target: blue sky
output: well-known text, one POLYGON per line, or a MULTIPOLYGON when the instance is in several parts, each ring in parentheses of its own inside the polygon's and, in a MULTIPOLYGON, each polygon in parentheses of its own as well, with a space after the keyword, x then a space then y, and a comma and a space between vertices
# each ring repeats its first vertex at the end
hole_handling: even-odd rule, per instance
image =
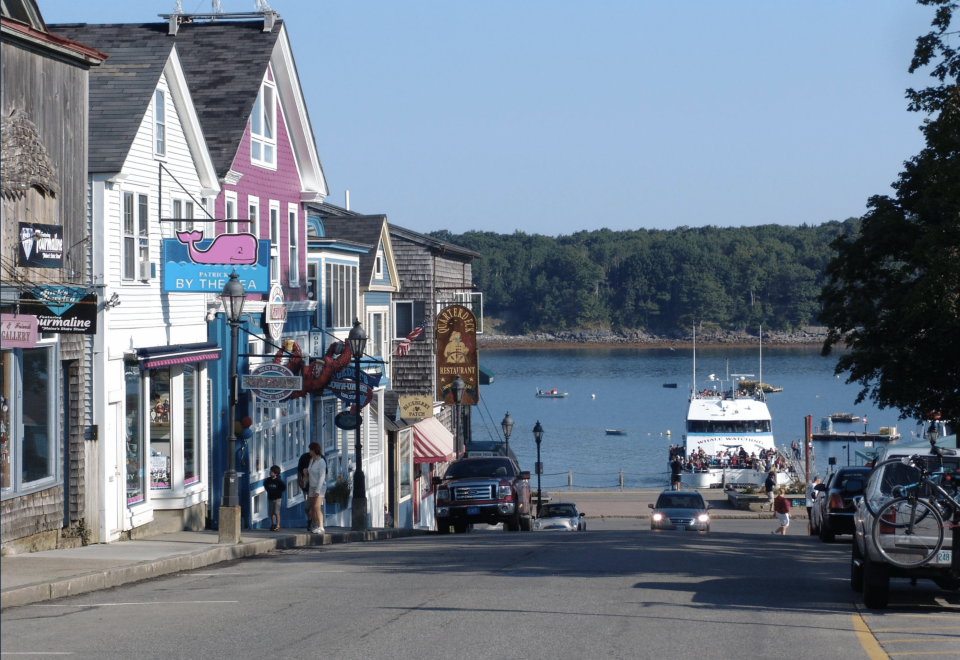
MULTIPOLYGON (((927 73, 907 74, 915 38, 929 29, 932 12, 908 0, 687 2, 517 0, 454 1, 276 0, 271 4, 287 22, 333 204, 341 204, 349 188, 353 210, 387 214, 392 222, 423 232, 438 229, 561 234, 600 228, 621 229, 816 223, 863 214, 868 196, 888 192, 903 163, 922 148, 921 115, 906 112, 905 88, 927 86, 927 73)), ((38 0, 46 22, 145 22, 171 10, 174 2, 38 0)), ((220 0, 225 11, 250 11, 254 0, 220 0)), ((185 11, 209 11, 209 0, 182 0, 185 11)))

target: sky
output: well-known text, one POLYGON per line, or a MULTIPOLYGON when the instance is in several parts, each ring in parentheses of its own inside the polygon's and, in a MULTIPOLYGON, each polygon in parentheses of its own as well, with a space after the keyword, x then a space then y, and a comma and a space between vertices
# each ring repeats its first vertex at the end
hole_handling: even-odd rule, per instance
MULTIPOLYGON (((332 203, 342 206, 348 189, 353 211, 386 214, 391 222, 419 231, 569 234, 583 230, 819 223, 863 215, 869 196, 888 193, 903 164, 923 147, 920 114, 906 112, 905 88, 930 85, 926 72, 907 73, 916 37, 928 31, 933 11, 908 0, 665 2, 622 0, 482 0, 274 0, 271 4, 287 24, 332 203)), ((174 0, 38 0, 46 22, 148 22, 173 9, 174 0)), ((255 0, 220 0, 225 12, 252 11, 255 0)), ((183 0, 184 11, 209 12, 210 0, 183 0)))

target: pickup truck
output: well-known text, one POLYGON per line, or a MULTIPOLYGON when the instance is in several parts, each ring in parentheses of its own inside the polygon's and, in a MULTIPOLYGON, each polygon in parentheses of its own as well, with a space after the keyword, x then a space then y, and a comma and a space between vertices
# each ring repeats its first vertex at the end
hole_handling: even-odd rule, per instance
POLYGON ((886 562, 873 543, 874 516, 865 499, 870 498, 873 510, 877 512, 884 502, 892 498, 897 487, 915 483, 920 473, 915 469, 899 461, 881 465, 884 460, 917 456, 938 468, 942 464, 946 473, 951 474, 951 481, 960 475, 960 459, 955 455, 947 455, 947 451, 937 450, 938 455, 922 449, 903 447, 889 447, 876 458, 877 465, 866 484, 863 496, 858 498, 854 518, 854 538, 851 557, 851 588, 857 592, 862 592, 864 605, 872 609, 882 609, 888 606, 890 578, 929 579, 943 590, 954 591, 960 590, 960 571, 954 555, 960 555, 960 530, 952 533, 948 530, 942 549, 931 563, 913 568, 903 568, 886 562))
POLYGON ((529 472, 521 471, 513 457, 484 457, 462 458, 450 464, 443 478, 434 477, 433 483, 436 487, 436 518, 438 533, 448 533, 451 525, 456 533, 465 533, 471 524, 484 523, 492 525, 502 523, 506 531, 529 531, 533 530, 529 472))

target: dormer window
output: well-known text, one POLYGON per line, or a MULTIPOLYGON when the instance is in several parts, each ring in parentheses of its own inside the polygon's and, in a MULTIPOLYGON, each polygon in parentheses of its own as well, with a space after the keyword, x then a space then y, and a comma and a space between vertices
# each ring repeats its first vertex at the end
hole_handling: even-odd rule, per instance
POLYGON ((377 254, 375 261, 375 277, 378 279, 382 279, 383 275, 383 258, 382 254, 377 254))
POLYGON ((154 110, 155 118, 155 154, 159 156, 165 156, 165 103, 164 92, 157 90, 155 92, 155 106, 154 110))
POLYGON ((265 80, 262 85, 254 105, 251 117, 251 159, 252 163, 272 168, 276 166, 276 90, 272 83, 265 80))

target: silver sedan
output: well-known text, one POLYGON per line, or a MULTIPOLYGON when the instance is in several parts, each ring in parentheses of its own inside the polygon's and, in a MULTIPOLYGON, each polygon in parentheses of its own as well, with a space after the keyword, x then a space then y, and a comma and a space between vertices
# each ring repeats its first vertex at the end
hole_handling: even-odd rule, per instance
POLYGON ((554 503, 542 506, 540 513, 535 522, 535 530, 586 531, 586 522, 583 513, 579 512, 575 504, 569 503, 554 503))
POLYGON ((647 505, 653 509, 651 517, 651 530, 671 530, 708 532, 710 527, 709 505, 705 503, 700 493, 693 491, 664 491, 659 496, 656 505, 652 504, 647 505))

